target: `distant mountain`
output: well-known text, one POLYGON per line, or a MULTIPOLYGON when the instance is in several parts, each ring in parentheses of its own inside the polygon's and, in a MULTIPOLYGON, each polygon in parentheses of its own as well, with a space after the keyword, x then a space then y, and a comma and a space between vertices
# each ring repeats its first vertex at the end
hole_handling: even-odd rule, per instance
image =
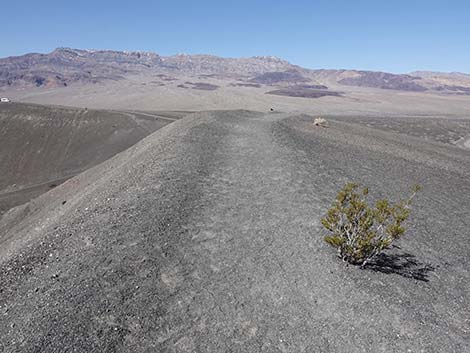
POLYGON ((446 72, 424 71, 415 71, 410 73, 410 75, 425 78, 434 78, 438 77, 443 78, 450 78, 459 79, 470 80, 470 74, 463 73, 459 72, 452 72, 448 73, 446 72))
POLYGON ((259 57, 232 59, 206 55, 179 55, 167 57, 162 57, 155 53, 143 52, 127 52, 100 50, 84 50, 65 48, 59 48, 48 54, 27 54, 22 56, 0 59, 0 87, 10 86, 19 87, 27 86, 50 87, 66 86, 74 82, 95 83, 107 80, 118 80, 123 79, 128 75, 150 72, 190 73, 196 75, 247 76, 259 75, 271 71, 282 71, 296 68, 296 66, 275 57, 259 57))
POLYGON ((459 94, 463 94, 470 95, 470 74, 463 73, 457 72, 446 73, 442 72, 422 71, 417 71, 410 74, 412 75, 420 77, 425 80, 432 82, 434 84, 433 88, 437 91, 459 94))
POLYGON ((182 84, 190 76, 199 79, 229 79, 231 86, 242 87, 249 85, 286 86, 310 83, 327 85, 361 87, 418 92, 432 91, 444 94, 470 94, 470 75, 458 73, 438 73, 419 71, 409 74, 396 74, 381 72, 350 70, 312 70, 300 67, 278 58, 269 56, 259 56, 247 58, 225 58, 209 55, 190 55, 182 54, 166 57, 150 52, 136 52, 101 50, 86 50, 66 48, 59 48, 48 54, 33 53, 20 56, 0 59, 0 88, 57 87, 65 87, 71 84, 90 84, 108 81, 124 80, 134 75, 152 76, 160 79, 159 84, 164 85, 180 80, 175 85, 182 84))
POLYGON ((340 84, 352 86, 367 87, 372 87, 384 89, 388 89, 408 91, 415 91, 422 92, 427 90, 427 88, 419 83, 421 78, 408 75, 401 75, 379 72, 361 71, 357 71, 355 76, 344 78, 338 81, 340 84))
POLYGON ((314 70, 313 78, 320 82, 333 82, 342 85, 360 87, 367 87, 392 90, 416 92, 422 92, 429 91, 444 94, 470 94, 470 75, 458 73, 437 73, 422 71, 418 71, 408 74, 395 74, 383 72, 356 70, 314 70))

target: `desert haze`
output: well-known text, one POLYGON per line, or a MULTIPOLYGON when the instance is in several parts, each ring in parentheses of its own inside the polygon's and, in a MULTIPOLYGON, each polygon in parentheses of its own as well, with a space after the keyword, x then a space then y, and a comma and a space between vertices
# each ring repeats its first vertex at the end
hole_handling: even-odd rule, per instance
MULTIPOLYGON (((0 105, 0 352, 390 352, 462 353, 470 351, 470 74, 421 71, 399 74, 359 70, 306 69, 275 57, 224 58, 210 55, 161 56, 155 53, 59 48, 47 54, 34 53, 0 59, 0 96, 12 99, 0 105), (417 183, 423 188, 413 200, 405 235, 360 266, 342 261, 324 240, 324 218, 338 191, 350 181, 369 187, 370 198, 400 200, 417 183)), ((386 217, 398 217, 398 206, 386 217)))

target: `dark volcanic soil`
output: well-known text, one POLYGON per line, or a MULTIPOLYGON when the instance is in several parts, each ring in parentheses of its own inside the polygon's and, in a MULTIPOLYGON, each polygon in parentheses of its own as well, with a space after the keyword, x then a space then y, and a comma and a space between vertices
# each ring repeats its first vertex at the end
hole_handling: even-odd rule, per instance
POLYGON ((23 203, 55 186, 90 167, 95 165, 128 148, 144 137, 172 121, 153 114, 96 110, 14 103, 0 105, 0 214, 13 206, 23 203))
POLYGON ((285 83, 289 83, 293 84, 303 82, 309 82, 310 80, 302 75, 301 73, 296 70, 289 70, 282 72, 268 72, 255 77, 249 80, 253 83, 272 85, 275 84, 285 83))
POLYGON ((203 90, 211 91, 215 90, 219 88, 219 86, 213 84, 202 82, 194 82, 196 83, 190 82, 185 82, 185 84, 189 85, 192 89, 203 90))
POLYGON ((261 86, 260 84, 252 83, 231 83, 230 86, 237 87, 245 87, 260 88, 261 86))
POLYGON ((9 211, 0 221, 0 351, 15 352, 382 352, 462 353, 470 350, 470 245, 468 231, 470 224, 470 151, 400 134, 373 129, 360 123, 330 121, 329 128, 313 127, 312 117, 232 111, 195 114, 165 127, 115 157, 75 177, 28 204, 9 211), (416 201, 409 233, 379 264, 364 270, 343 264, 323 241, 319 221, 338 189, 350 180, 369 186, 373 197, 404 196, 415 182, 425 187, 416 201))
POLYGON ((342 96, 342 92, 330 91, 322 89, 316 89, 301 87, 289 87, 287 88, 279 89, 266 92, 266 94, 285 96, 291 97, 310 98, 319 98, 327 96, 342 96))

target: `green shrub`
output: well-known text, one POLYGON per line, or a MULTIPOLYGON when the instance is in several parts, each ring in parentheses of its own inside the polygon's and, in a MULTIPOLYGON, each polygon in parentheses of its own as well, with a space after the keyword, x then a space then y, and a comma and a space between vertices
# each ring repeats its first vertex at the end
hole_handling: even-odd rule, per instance
POLYGON ((365 266, 371 260, 398 239, 405 233, 404 223, 410 215, 410 207, 412 200, 421 188, 418 184, 413 188, 411 196, 407 199, 394 204, 385 199, 378 200, 374 207, 370 207, 366 200, 368 189, 364 188, 362 192, 358 192, 358 185, 354 183, 348 183, 337 195, 335 201, 325 217, 321 219, 321 223, 330 233, 323 239, 338 250, 338 256, 345 261, 357 265, 365 266))

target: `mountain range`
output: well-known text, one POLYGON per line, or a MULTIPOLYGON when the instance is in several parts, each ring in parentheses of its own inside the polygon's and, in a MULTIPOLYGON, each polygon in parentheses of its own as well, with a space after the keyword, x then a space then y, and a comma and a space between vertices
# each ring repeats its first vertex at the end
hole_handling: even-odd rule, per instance
MULTIPOLYGON (((86 50, 66 48, 59 48, 47 54, 31 53, 25 55, 0 59, 0 89, 54 88, 80 84, 92 84, 110 81, 119 81, 142 75, 155 78, 154 84, 166 85, 183 77, 196 77, 200 80, 215 78, 230 81, 231 85, 256 87, 257 85, 276 86, 295 86, 304 85, 347 87, 368 87, 382 89, 417 92, 433 92, 441 94, 462 95, 470 95, 470 75, 462 73, 443 73, 424 71, 418 71, 407 74, 398 74, 359 70, 314 70, 301 67, 276 57, 266 56, 259 56, 247 58, 225 58, 209 55, 190 55, 182 54, 164 57, 152 52, 97 50, 86 50)), ((196 82, 195 89, 205 89, 204 82, 196 82)))

